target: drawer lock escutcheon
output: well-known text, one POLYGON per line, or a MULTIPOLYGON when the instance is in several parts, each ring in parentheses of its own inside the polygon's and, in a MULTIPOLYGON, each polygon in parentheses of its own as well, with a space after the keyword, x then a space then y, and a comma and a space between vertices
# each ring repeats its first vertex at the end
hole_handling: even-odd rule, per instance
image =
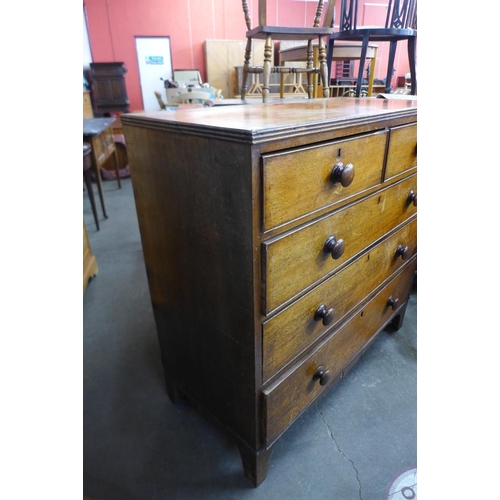
POLYGON ((320 386, 324 386, 330 381, 331 377, 331 373, 329 370, 325 370, 324 366, 319 366, 314 375, 313 378, 314 381, 319 380, 320 386))
POLYGON ((314 321, 318 321, 322 320, 323 325, 327 326, 327 325, 331 324, 334 318, 334 310, 333 308, 327 309, 326 305, 325 304, 321 304, 316 311, 314 317, 314 321))
POLYGON ((337 259, 341 257, 345 249, 345 245, 344 240, 341 239, 337 240, 335 236, 330 236, 326 241, 324 245, 323 252, 331 254, 333 259, 337 259))

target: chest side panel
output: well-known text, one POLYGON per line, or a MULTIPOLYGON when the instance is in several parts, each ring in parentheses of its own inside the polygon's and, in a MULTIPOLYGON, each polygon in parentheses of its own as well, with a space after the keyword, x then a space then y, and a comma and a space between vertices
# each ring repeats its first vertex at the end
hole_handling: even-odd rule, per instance
POLYGON ((213 415, 249 443, 256 441, 255 335, 253 267, 254 258, 252 222, 252 161, 250 146, 234 143, 223 143, 213 139, 125 125, 125 131, 136 205, 147 274, 164 367, 170 376, 190 395, 203 405, 213 415))

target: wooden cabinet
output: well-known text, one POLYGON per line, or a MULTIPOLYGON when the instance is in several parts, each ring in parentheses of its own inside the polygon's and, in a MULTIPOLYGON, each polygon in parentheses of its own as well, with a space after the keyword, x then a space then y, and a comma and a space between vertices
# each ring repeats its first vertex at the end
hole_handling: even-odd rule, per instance
POLYGON ((157 327, 168 395, 174 401, 184 395, 204 414, 223 426, 233 437, 240 450, 246 475, 257 485, 265 479, 273 444, 303 411, 347 373, 386 325, 401 326, 416 266, 417 212, 416 101, 347 98, 305 100, 301 102, 186 110, 168 114, 152 113, 123 115, 122 120, 130 157, 133 186, 152 303, 157 327))
POLYGON ((129 101, 127 93, 125 77, 127 70, 122 62, 105 62, 103 63, 90 63, 90 73, 95 114, 97 116, 104 116, 112 112, 129 112, 129 101))

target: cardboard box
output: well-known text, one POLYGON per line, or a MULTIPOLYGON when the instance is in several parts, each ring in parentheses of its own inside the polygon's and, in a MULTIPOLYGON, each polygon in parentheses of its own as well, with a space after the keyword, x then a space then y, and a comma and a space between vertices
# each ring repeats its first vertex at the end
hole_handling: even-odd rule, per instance
POLYGON ((181 103, 181 100, 179 99, 179 95, 183 93, 187 92, 187 88, 167 88, 166 90, 165 88, 167 100, 168 105, 169 104, 177 104, 181 103))
POLYGON ((173 70, 173 77, 174 81, 178 83, 180 87, 189 85, 200 86, 202 85, 202 81, 200 71, 196 70, 173 70))

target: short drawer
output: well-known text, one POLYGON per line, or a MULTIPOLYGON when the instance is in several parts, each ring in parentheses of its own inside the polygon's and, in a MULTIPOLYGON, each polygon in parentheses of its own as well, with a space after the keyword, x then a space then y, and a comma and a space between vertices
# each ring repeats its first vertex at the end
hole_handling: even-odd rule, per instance
POLYGON ((102 138, 103 146, 105 150, 106 154, 106 156, 108 156, 113 152, 115 148, 114 137, 112 127, 108 127, 102 134, 102 138))
POLYGON ((353 195, 381 183, 387 135, 385 131, 315 146, 262 156, 263 168, 263 230, 266 231, 298 218, 326 206, 332 205, 353 195), (346 166, 352 165, 353 178, 349 175, 346 166), (332 176, 332 172, 337 164, 336 173, 332 176))
POLYGON ((405 303, 408 297, 410 286, 414 275, 416 258, 410 264, 373 298, 353 315, 348 322, 343 325, 313 352, 300 362, 288 373, 263 391, 264 409, 266 425, 264 436, 266 446, 271 445, 292 422, 326 389, 342 377, 346 369, 351 366, 356 359, 376 336, 379 331, 391 318, 394 312, 390 299, 397 300, 399 304, 396 308, 405 303), (326 373, 320 380, 316 378, 321 367, 326 373))
POLYGON ((294 297, 303 290, 318 282, 322 278, 350 259, 416 213, 416 206, 409 202, 410 193, 416 193, 417 176, 413 175, 408 178, 335 212, 303 227, 267 241, 263 243, 263 260, 264 314, 267 314, 294 297), (335 250, 331 253, 326 253, 325 244, 335 242, 335 250))
POLYGON ((102 135, 96 135, 98 136, 93 136, 91 140, 92 147, 94 151, 95 157, 96 158, 99 165, 103 162, 106 156, 106 148, 104 143, 102 139, 102 135))
POLYGON ((389 144, 385 176, 386 180, 414 167, 417 165, 417 124, 392 128, 390 132, 389 144))
POLYGON ((301 298, 263 324, 263 379, 267 380, 325 332, 334 327, 375 289, 417 253, 417 221, 415 217, 413 220, 357 259, 345 268, 328 279, 301 298), (320 312, 327 313, 322 316, 320 312))

